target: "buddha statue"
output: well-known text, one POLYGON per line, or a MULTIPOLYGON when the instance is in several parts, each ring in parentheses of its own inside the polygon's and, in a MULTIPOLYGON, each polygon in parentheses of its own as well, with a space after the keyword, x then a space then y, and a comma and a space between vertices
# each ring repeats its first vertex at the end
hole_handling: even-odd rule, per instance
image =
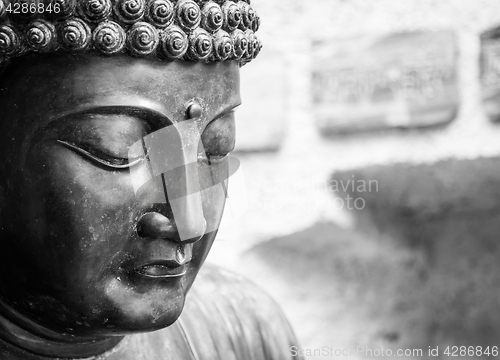
POLYGON ((256 57, 262 45, 255 35, 261 21, 248 0, 236 2, 228 0, 95 0, 0 1, 0 173, 0 358, 9 360, 62 358, 67 359, 91 358, 120 360, 249 359, 290 359, 295 337, 279 308, 257 285, 214 265, 206 264, 197 277, 213 242, 222 217, 231 167, 228 155, 236 142, 234 109, 240 104, 238 69, 256 57))

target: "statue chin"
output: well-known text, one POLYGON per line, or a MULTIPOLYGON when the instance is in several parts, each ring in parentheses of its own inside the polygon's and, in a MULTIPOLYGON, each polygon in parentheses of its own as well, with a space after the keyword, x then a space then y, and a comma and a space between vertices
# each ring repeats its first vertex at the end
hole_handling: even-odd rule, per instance
POLYGON ((130 288, 121 286, 111 280, 103 284, 110 291, 102 297, 100 302, 72 304, 68 296, 61 300, 53 298, 46 302, 39 301, 37 309, 33 308, 29 309, 18 308, 5 301, 0 307, 1 312, 8 320, 21 327, 28 330, 35 336, 46 337, 56 340, 71 337, 72 340, 92 338, 113 337, 133 334, 154 331, 170 326, 176 321, 182 312, 185 300, 185 289, 152 290, 145 294, 134 293, 130 288))
POLYGON ((182 312, 187 292, 193 281, 198 269, 192 268, 180 279, 146 279, 136 274, 116 276, 112 275, 90 284, 81 282, 70 287, 63 293, 48 295, 53 293, 53 289, 26 289, 10 286, 3 288, 12 289, 8 296, 2 295, 4 301, 2 313, 13 322, 37 335, 57 338, 67 335, 73 337, 95 337, 120 336, 158 330, 169 326, 175 322, 182 312), (17 297, 29 292, 28 301, 24 302, 17 297))

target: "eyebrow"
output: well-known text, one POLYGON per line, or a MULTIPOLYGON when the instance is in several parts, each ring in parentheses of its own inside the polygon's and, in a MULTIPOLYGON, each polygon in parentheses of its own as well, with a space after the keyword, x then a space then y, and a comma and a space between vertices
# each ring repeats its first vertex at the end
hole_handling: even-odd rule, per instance
POLYGON ((88 115, 120 115, 131 116, 143 120, 152 127, 156 129, 173 124, 172 120, 164 114, 148 108, 133 106, 121 106, 104 106, 94 107, 80 111, 67 113, 58 117, 51 119, 47 125, 49 127, 53 124, 64 120, 71 117, 80 117, 88 115))
MULTIPOLYGON (((175 123, 169 117, 164 114, 146 107, 128 106, 118 105, 120 106, 102 106, 94 107, 80 111, 68 113, 50 120, 47 126, 63 120, 70 117, 76 117, 95 114, 98 115, 119 115, 132 116, 143 120, 155 130, 157 130, 166 126, 172 125, 175 123)), ((239 100, 236 104, 231 104, 226 107, 211 119, 207 122, 209 123, 233 111, 242 104, 239 100)))

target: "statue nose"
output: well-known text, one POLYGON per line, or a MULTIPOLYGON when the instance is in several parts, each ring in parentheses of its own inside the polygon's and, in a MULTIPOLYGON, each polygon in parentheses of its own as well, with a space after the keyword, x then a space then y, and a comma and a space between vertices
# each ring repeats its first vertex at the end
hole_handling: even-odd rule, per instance
MULTIPOLYGON (((193 219, 190 233, 184 232, 184 236, 180 236, 179 232, 175 223, 175 221, 172 221, 167 217, 157 212, 150 212, 143 215, 139 220, 137 226, 137 232, 140 237, 158 239, 158 238, 172 240, 177 242, 192 243, 201 239, 205 232, 206 226, 206 222, 204 218, 202 222, 197 219, 193 219)), ((184 227, 187 225, 184 221, 184 227)))
POLYGON ((143 215, 139 220, 137 226, 137 231, 140 236, 146 238, 146 237, 153 238, 168 238, 173 236, 176 231, 174 225, 168 218, 161 214, 156 212, 151 212, 143 215))
POLYGON ((142 166, 131 170, 131 174, 136 194, 144 203, 165 204, 164 211, 155 208, 156 215, 144 215, 139 222, 138 230, 146 237, 154 237, 169 238, 181 242, 193 242, 198 240, 204 235, 207 228, 207 224, 205 219, 200 184, 200 175, 198 171, 198 150, 200 143, 200 136, 197 122, 193 120, 181 122, 158 130, 145 137, 142 142, 134 144, 134 155, 141 154, 148 159, 142 166))

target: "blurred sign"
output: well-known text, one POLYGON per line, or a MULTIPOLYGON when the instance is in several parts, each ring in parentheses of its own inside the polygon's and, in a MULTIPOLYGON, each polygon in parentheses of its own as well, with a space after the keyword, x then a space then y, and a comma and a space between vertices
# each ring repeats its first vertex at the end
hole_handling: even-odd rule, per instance
POLYGON ((252 152, 275 151, 279 149, 284 137, 287 113, 287 83, 285 62, 282 55, 265 46, 259 55, 252 63, 241 68, 241 90, 242 104, 236 111, 236 151, 243 152, 252 152))
POLYGON ((500 27, 485 32, 481 36, 481 80, 483 101, 487 115, 493 121, 500 122, 500 27))
POLYGON ((456 62, 457 53, 454 33, 447 31, 438 32, 419 32, 401 33, 378 37, 365 37, 325 42, 314 43, 314 63, 312 83, 315 112, 321 131, 326 134, 373 130, 389 128, 408 128, 433 126, 450 122, 455 118, 459 104, 457 85, 456 62))

